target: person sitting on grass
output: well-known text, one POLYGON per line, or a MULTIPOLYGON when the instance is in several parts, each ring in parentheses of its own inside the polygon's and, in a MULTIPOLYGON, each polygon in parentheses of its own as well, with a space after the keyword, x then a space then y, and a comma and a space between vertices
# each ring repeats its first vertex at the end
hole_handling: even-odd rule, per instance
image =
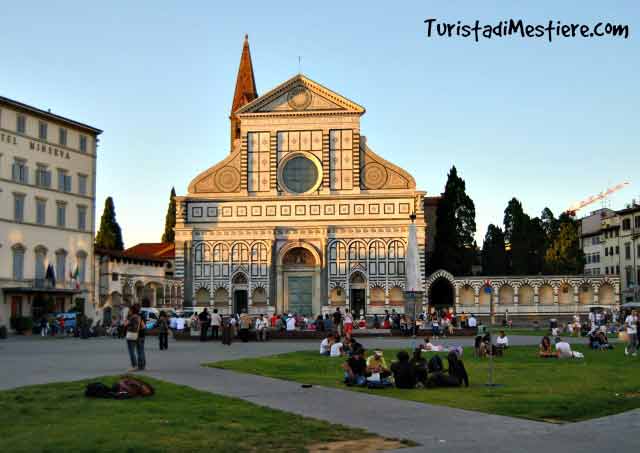
POLYGON ((330 354, 331 347, 334 341, 334 336, 333 334, 329 334, 326 338, 322 340, 320 347, 320 355, 329 356, 330 354))
POLYGON ((364 357, 364 351, 361 349, 353 352, 355 353, 342 365, 345 372, 344 377, 344 383, 348 386, 356 385, 358 386, 362 386, 366 385, 367 379, 366 381, 367 367, 364 357))
POLYGON ((571 349, 570 344, 562 339, 563 338, 558 337, 555 346, 557 357, 560 359, 569 359, 578 356, 571 349))
POLYGON ((415 377, 416 383, 426 388, 426 384, 428 376, 428 365, 426 359, 422 357, 422 351, 419 347, 414 350, 413 356, 411 360, 411 364, 415 377))
POLYGON ((597 335, 597 341, 599 345, 599 350, 604 350, 613 349, 613 345, 608 342, 608 340, 607 336, 605 332, 600 331, 597 335))
POLYGON ((496 340, 496 347, 497 349, 501 349, 503 350, 508 348, 509 346, 509 340, 504 331, 502 329, 499 333, 499 335, 496 340))
POLYGON ((441 366, 441 360, 439 366, 430 366, 430 372, 427 381, 426 386, 430 388, 437 387, 460 387, 463 383, 467 388, 469 385, 469 381, 467 372, 461 359, 456 352, 452 351, 448 354, 447 359, 449 366, 447 371, 437 369, 441 366))
POLYGON ((340 336, 336 336, 334 341, 330 348, 330 357, 339 357, 343 355, 344 355, 343 347, 343 343, 341 341, 340 336))
POLYGON ((544 336, 539 346, 539 357, 544 358, 555 358, 558 356, 553 352, 550 339, 548 336, 544 336))
POLYGON ((415 388, 416 380, 414 369, 411 362, 410 363, 408 353, 404 351, 399 351, 397 354, 397 361, 394 361, 391 365, 391 371, 393 375, 396 388, 403 389, 411 389, 415 388))
POLYGON ((390 377, 391 373, 388 367, 384 358, 382 350, 375 350, 373 355, 367 358, 366 365, 367 363, 367 373, 370 374, 378 373, 380 376, 380 378, 385 378, 390 377))

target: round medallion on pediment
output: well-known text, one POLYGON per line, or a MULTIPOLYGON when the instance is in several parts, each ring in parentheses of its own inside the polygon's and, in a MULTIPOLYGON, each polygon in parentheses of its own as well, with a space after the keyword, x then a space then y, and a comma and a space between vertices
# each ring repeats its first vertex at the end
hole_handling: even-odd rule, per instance
POLYGON ((232 167, 224 167, 216 173, 215 178, 215 182, 218 189, 222 192, 234 192, 238 190, 240 185, 240 172, 236 169, 232 167))
POLYGON ((364 184, 367 189, 379 189, 383 187, 386 182, 388 177, 387 172, 384 166, 379 163, 375 162, 371 162, 363 168, 363 174, 364 184))
POLYGON ((305 110, 311 104, 312 96, 308 89, 302 86, 297 86, 292 89, 287 95, 287 101, 290 107, 295 110, 305 110))

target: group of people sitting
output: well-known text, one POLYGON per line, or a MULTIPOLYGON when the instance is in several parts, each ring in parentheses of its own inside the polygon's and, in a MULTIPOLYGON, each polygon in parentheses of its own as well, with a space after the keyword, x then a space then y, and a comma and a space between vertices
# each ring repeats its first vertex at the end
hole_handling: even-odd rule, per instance
POLYGON ((556 358, 561 359, 584 358, 584 355, 580 352, 572 350, 570 344, 561 338, 556 336, 555 343, 555 351, 553 350, 551 340, 548 336, 544 336, 541 341, 539 348, 539 357, 544 358, 556 358))
POLYGON ((406 351, 399 351, 396 356, 396 360, 387 366, 383 351, 378 349, 368 356, 364 347, 354 338, 349 335, 343 341, 336 335, 330 334, 321 342, 319 354, 332 357, 346 356, 347 359, 343 365, 344 375, 344 383, 349 386, 365 386, 371 388, 384 388, 393 386, 402 389, 445 387, 458 387, 462 385, 469 386, 469 379, 462 358, 462 347, 455 347, 448 351, 447 359, 448 365, 446 369, 440 356, 435 354, 429 361, 421 355, 423 350, 435 350, 429 347, 429 339, 425 340, 425 345, 421 345, 414 350, 412 358, 406 351))

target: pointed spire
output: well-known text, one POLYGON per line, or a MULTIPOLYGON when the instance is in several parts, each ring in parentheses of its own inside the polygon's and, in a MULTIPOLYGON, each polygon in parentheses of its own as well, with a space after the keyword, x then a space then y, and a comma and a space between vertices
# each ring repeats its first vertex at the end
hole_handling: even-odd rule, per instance
POLYGON ((244 105, 252 101, 258 97, 254 76, 248 40, 248 34, 245 34, 243 48, 239 67, 238 71, 236 84, 231 111, 231 115, 237 110, 244 105))

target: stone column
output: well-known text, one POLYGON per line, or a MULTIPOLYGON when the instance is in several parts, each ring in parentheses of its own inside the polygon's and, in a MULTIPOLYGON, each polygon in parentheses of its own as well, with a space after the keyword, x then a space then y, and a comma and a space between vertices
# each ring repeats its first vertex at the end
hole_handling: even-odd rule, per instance
POLYGON ((280 265, 276 265, 276 313, 284 313, 284 284, 283 267, 280 265))
POLYGON ((193 288, 193 277, 192 260, 191 241, 184 241, 184 285, 183 302, 183 306, 193 306, 192 292, 193 288))

